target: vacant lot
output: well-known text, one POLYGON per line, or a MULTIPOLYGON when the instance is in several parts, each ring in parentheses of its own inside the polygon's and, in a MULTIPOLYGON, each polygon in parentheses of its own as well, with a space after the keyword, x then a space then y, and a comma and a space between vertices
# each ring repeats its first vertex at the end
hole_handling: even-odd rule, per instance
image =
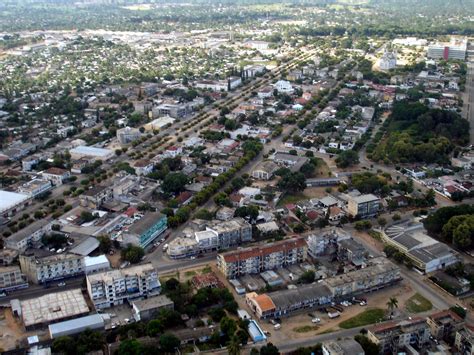
POLYGON ((348 329, 375 323, 379 321, 384 319, 385 311, 379 308, 372 308, 367 310, 351 318, 339 323, 339 327, 344 329, 348 329))
POLYGON ((405 305, 408 312, 413 313, 418 313, 428 311, 432 309, 432 303, 427 299, 418 293, 417 293, 408 299, 405 305))

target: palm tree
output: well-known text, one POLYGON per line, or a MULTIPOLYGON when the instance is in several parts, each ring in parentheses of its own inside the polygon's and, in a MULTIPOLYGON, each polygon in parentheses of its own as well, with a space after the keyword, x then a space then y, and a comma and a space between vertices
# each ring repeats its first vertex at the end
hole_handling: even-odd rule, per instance
POLYGON ((241 348, 240 344, 240 340, 235 334, 231 339, 228 346, 227 345, 228 354, 231 355, 239 355, 240 353, 241 348))
POLYGON ((398 308, 398 299, 395 297, 390 297, 386 304, 391 316, 393 314, 393 310, 396 308, 398 308))

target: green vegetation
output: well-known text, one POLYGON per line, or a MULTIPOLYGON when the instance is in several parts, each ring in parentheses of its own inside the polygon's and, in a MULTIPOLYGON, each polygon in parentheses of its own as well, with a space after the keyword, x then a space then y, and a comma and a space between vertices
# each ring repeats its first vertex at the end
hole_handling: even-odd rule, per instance
POLYGON ((356 151, 352 150, 345 150, 338 154, 337 158, 335 159, 336 163, 339 168, 345 168, 353 166, 358 164, 359 163, 359 159, 358 154, 356 151))
POLYGON ((465 145, 469 140, 469 123, 455 112, 430 109, 426 106, 418 102, 413 103, 404 101, 395 103, 391 115, 384 123, 384 127, 387 131, 386 138, 380 142, 369 157, 375 161, 390 161, 396 163, 422 162, 429 163, 448 163, 448 153, 453 151, 455 145, 465 145))
POLYGON ((277 205, 278 207, 280 206, 284 206, 288 204, 293 204, 303 200, 307 198, 303 193, 299 192, 300 193, 296 193, 292 194, 286 193, 279 201, 277 205))
POLYGON ((129 244, 126 248, 121 251, 121 256, 122 260, 127 261, 133 264, 139 263, 144 256, 145 254, 143 248, 129 244))
POLYGON ((416 293, 416 294, 409 298, 406 303, 406 307, 409 313, 419 313, 431 310, 433 306, 431 302, 418 293, 416 293))
POLYGON ((300 326, 293 328, 293 331, 297 333, 305 333, 318 330, 319 328, 318 326, 306 325, 304 326, 300 326))
POLYGON ((355 316, 340 323, 339 322, 339 327, 344 329, 348 329, 362 326, 372 324, 384 319, 385 314, 384 310, 377 308, 370 308, 355 316))

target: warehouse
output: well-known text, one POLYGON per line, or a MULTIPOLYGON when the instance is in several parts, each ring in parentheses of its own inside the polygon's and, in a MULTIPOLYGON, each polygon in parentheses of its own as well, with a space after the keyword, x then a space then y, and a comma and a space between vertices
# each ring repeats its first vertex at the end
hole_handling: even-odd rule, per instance
POLYGON ((14 214, 25 207, 29 203, 30 197, 25 194, 1 190, 0 191, 0 216, 6 217, 10 216, 14 214))
POLYGON ((109 159, 114 156, 114 152, 108 149, 100 148, 89 146, 79 146, 70 150, 71 158, 74 160, 78 160, 84 158, 92 158, 104 161, 109 159))
POLYGON ((55 339, 62 336, 74 335, 79 333, 87 329, 94 330, 101 330, 105 329, 105 325, 104 318, 109 318, 108 315, 94 314, 61 322, 49 325, 49 332, 51 339, 55 339))
POLYGON ((31 299, 25 300, 20 302, 21 311, 21 315, 24 325, 27 330, 36 329, 61 320, 70 319, 74 318, 78 316, 87 314, 89 311, 86 301, 80 289, 75 289, 61 292, 53 293, 31 299))

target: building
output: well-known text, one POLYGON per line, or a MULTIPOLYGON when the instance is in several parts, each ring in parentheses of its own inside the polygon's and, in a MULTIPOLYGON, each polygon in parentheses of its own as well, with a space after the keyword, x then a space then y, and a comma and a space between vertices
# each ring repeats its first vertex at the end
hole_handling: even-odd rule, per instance
POLYGON ((18 192, 33 198, 42 194, 48 191, 53 188, 51 181, 44 179, 36 178, 20 186, 17 191, 18 192))
POLYGON ((283 80, 279 80, 274 84, 274 88, 280 93, 286 93, 290 94, 294 91, 293 87, 289 81, 283 80))
POLYGON ((454 59, 465 60, 467 51, 467 38, 459 39, 452 38, 449 43, 435 43, 428 46, 427 54, 428 58, 441 59, 447 60, 454 59))
POLYGON ((209 227, 211 229, 216 232, 218 236, 218 240, 219 248, 222 249, 229 248, 230 246, 239 245, 242 243, 249 242, 252 240, 252 228, 250 224, 242 218, 235 218, 231 220, 223 222, 219 222, 209 227))
POLYGON ((315 259, 322 255, 328 254, 329 249, 335 250, 341 241, 350 238, 350 235, 342 229, 333 227, 335 228, 327 229, 323 230, 316 234, 312 234, 308 235, 307 239, 308 251, 308 255, 315 259))
POLYGON ((100 160, 105 161, 112 158, 114 156, 114 152, 112 150, 101 148, 89 146, 79 146, 70 150, 71 158, 74 160, 78 160, 84 158, 88 158, 96 160, 100 160))
POLYGON ((132 166, 135 170, 135 173, 139 176, 145 176, 149 174, 153 171, 154 165, 155 164, 151 161, 146 159, 142 159, 135 161, 132 166))
POLYGON ((309 159, 306 157, 301 157, 287 153, 283 152, 276 152, 273 158, 273 161, 279 165, 282 166, 288 167, 292 172, 296 172, 299 171, 303 164, 304 165, 309 159))
POLYGON ((51 223, 46 219, 42 219, 35 222, 6 238, 5 242, 5 246, 11 249, 17 250, 21 252, 25 251, 29 247, 41 246, 41 238, 47 233, 51 230, 51 223))
POLYGON ((37 284, 41 284, 74 276, 84 274, 85 270, 83 257, 78 255, 67 253, 58 254, 43 250, 30 249, 19 257, 20 265, 22 271, 30 282, 37 284))
POLYGON ((192 112, 192 108, 188 105, 184 104, 177 104, 163 103, 155 108, 154 111, 156 110, 158 115, 161 116, 167 116, 175 118, 182 118, 192 112))
POLYGON ((195 232, 195 237, 196 241, 198 244, 199 251, 202 252, 216 250, 219 248, 219 237, 217 232, 209 228, 205 229, 207 230, 195 232))
POLYGON ((211 273, 200 274, 202 275, 196 275, 191 279, 191 283, 195 289, 200 290, 198 289, 207 288, 223 288, 225 287, 214 272, 209 272, 211 273))
POLYGON ((31 201, 31 196, 21 193, 12 192, 8 191, 0 190, 0 216, 4 217, 8 217, 13 215, 27 206, 31 201))
POLYGON ((246 303, 259 319, 264 319, 268 318, 273 317, 276 307, 271 298, 267 294, 263 294, 259 295, 254 292, 246 294, 246 303))
POLYGON ((88 207, 93 209, 98 208, 103 204, 113 198, 113 189, 111 186, 99 185, 95 185, 95 186, 87 190, 79 196, 81 206, 88 207))
POLYGON ((124 128, 118 129, 116 133, 117 138, 119 142, 121 145, 125 145, 133 142, 141 138, 141 133, 138 128, 124 127, 124 128))
POLYGON ((86 275, 89 274, 110 270, 110 263, 106 256, 104 255, 100 255, 95 257, 85 256, 84 259, 84 268, 86 275))
POLYGON ((228 91, 229 89, 229 83, 226 81, 216 81, 204 80, 202 81, 198 81, 195 86, 200 89, 206 89, 217 92, 223 91, 228 91))
POLYGON ((307 254, 307 244, 304 238, 294 238, 264 245, 246 248, 219 254, 217 258, 218 269, 228 278, 234 278, 249 274, 257 274, 265 271, 300 263, 306 260, 307 254))
POLYGON ((263 180, 270 180, 273 176, 275 172, 279 168, 278 165, 271 161, 264 161, 260 163, 259 163, 257 167, 252 171, 252 177, 256 179, 263 180))
POLYGON ((199 245, 195 238, 178 237, 170 241, 167 249, 167 253, 170 258, 174 259, 178 259, 193 256, 199 254, 199 245))
POLYGON ((160 295, 142 300, 132 301, 132 308, 133 316, 136 321, 146 321, 157 318, 160 312, 164 309, 174 309, 174 302, 164 295, 160 295))
POLYGON ((25 277, 21 272, 20 268, 17 266, 5 266, 0 268, 0 292, 13 290, 21 288, 28 287, 27 281, 25 277))
POLYGON ((377 325, 368 329, 367 336, 372 342, 380 346, 380 353, 385 354, 392 353, 396 353, 405 349, 408 347, 420 350, 424 348, 422 347, 429 342, 430 330, 424 318, 417 317, 412 319, 399 322, 391 322, 377 325))
POLYGON ((474 328, 466 326, 456 332, 455 339, 455 347, 461 354, 466 355, 474 355, 474 328))
POLYGON ((365 353, 361 346, 358 342, 351 338, 348 338, 335 341, 329 341, 323 342, 322 347, 322 351, 323 355, 364 355, 365 353))
POLYGON ((381 70, 387 70, 394 69, 396 68, 397 60, 397 56, 396 52, 392 52, 385 49, 383 54, 379 62, 379 66, 381 70))
POLYGON ((250 320, 248 324, 248 333, 250 336, 253 342, 254 343, 266 341, 267 338, 264 332, 255 320, 250 320))
POLYGON ((146 131, 152 131, 159 130, 166 126, 171 125, 176 121, 174 118, 167 116, 163 117, 161 117, 154 120, 146 124, 145 125, 144 127, 146 131))
POLYGON ((52 185, 57 186, 62 185, 71 175, 69 171, 67 170, 55 167, 51 167, 42 173, 43 178, 47 180, 51 181, 52 185))
POLYGON ((82 317, 72 319, 57 323, 51 324, 48 326, 50 338, 53 339, 64 336, 68 336, 78 334, 88 329, 93 330, 105 330, 105 323, 104 318, 108 320, 110 319, 108 315, 102 314, 93 314, 82 317))
POLYGON ((264 73, 266 69, 265 66, 261 65, 245 65, 243 69, 242 76, 245 78, 251 78, 264 73))
POLYGON ((447 340, 454 337, 456 332, 460 330, 464 325, 464 320, 454 312, 450 310, 445 310, 432 314, 427 317, 427 323, 430 329, 431 335, 435 338, 441 340, 447 340))
POLYGON ((130 226, 127 232, 124 232, 121 242, 126 245, 127 244, 131 244, 139 246, 144 248, 151 244, 157 238, 166 231, 167 227, 167 216, 157 212, 148 212, 139 220, 130 226))
POLYGON ((330 290, 333 297, 337 299, 344 299, 350 296, 375 291, 396 283, 401 280, 401 273, 399 267, 394 264, 383 257, 380 257, 372 259, 372 264, 362 269, 347 272, 347 273, 324 279, 323 282, 330 290))
POLYGON ((8 248, 2 248, 4 249, 0 249, 0 266, 8 266, 12 264, 18 257, 19 255, 19 251, 17 250, 12 249, 8 248))
POLYGON ((348 202, 347 208, 348 212, 351 217, 357 217, 364 218, 373 217, 377 215, 379 211, 380 207, 380 199, 376 196, 372 194, 365 194, 367 195, 354 196, 350 196, 348 202))
POLYGON ((97 309, 110 307, 122 304, 126 301, 130 301, 158 295, 161 291, 161 285, 156 271, 153 267, 151 263, 147 263, 122 269, 109 271, 88 275, 86 276, 87 288, 89 296, 94 305, 97 309))
POLYGON ((52 293, 21 301, 19 310, 13 310, 14 314, 18 315, 23 321, 26 330, 37 329, 62 320, 70 319, 74 319, 78 317, 89 313, 89 308, 85 299, 80 289, 74 289, 65 291, 52 293))
POLYGON ((427 235, 422 223, 418 223, 410 221, 405 223, 392 225, 383 230, 381 235, 384 242, 395 247, 409 258, 417 268, 427 273, 446 268, 448 266, 457 263, 459 259, 458 255, 455 251, 445 244, 441 243, 427 235))

